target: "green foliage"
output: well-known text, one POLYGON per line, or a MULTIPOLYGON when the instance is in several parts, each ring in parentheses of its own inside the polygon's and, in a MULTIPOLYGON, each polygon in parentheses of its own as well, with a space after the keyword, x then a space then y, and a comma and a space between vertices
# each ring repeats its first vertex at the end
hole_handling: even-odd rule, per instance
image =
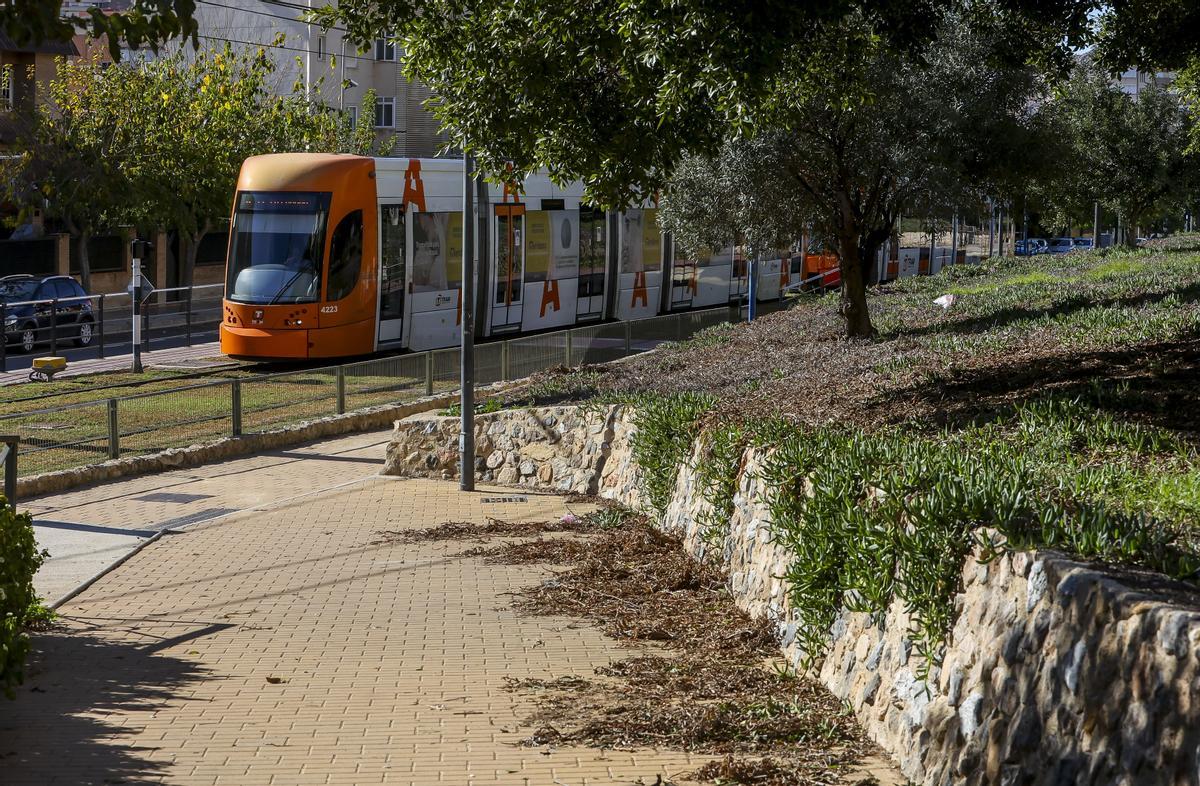
POLYGON ((318 106, 306 93, 274 94, 275 65, 265 48, 240 51, 228 45, 221 49, 182 51, 147 62, 106 64, 91 60, 61 63, 45 104, 19 124, 16 149, 23 154, 0 164, 0 186, 5 197, 21 205, 41 208, 43 204, 80 239, 99 229, 123 226, 160 227, 177 232, 184 238, 184 286, 189 282, 199 239, 228 216, 242 162, 248 157, 268 153, 307 151, 372 152, 375 132, 367 123, 350 130, 347 119, 318 106))
POLYGON ((828 631, 842 608, 878 613, 900 599, 912 616, 912 637, 926 669, 938 661, 941 644, 954 622, 953 602, 965 557, 977 547, 986 561, 1005 551, 1052 548, 1086 559, 1151 569, 1177 577, 1193 576, 1200 564, 1186 527, 1200 522, 1200 474, 1190 447, 1168 432, 1122 421, 1084 401, 1044 399, 1019 407, 1009 415, 961 431, 924 435, 904 426, 873 433, 840 427, 806 428, 778 419, 751 425, 719 424, 700 433, 701 419, 713 401, 695 394, 635 399, 637 433, 634 450, 652 508, 661 515, 669 503, 678 470, 699 437, 701 448, 695 472, 710 511, 699 524, 704 541, 716 548, 727 531, 745 448, 752 444, 767 451, 763 474, 775 537, 793 556, 786 576, 793 604, 802 614, 801 642, 810 660, 820 657, 826 647, 828 631))
POLYGON ((925 58, 915 59, 875 41, 844 46, 862 31, 851 24, 842 38, 814 41, 808 46, 822 51, 832 74, 804 81, 799 74, 788 74, 776 88, 774 112, 765 114, 764 127, 751 137, 732 135, 715 156, 686 156, 675 170, 663 199, 660 220, 681 247, 691 252, 723 247, 739 237, 751 255, 772 254, 807 237, 818 239, 838 254, 842 271, 842 311, 849 336, 871 335, 864 288, 880 248, 892 235, 900 212, 927 214, 952 211, 976 198, 980 190, 993 194, 1031 170, 1030 141, 1035 135, 1027 107, 1046 87, 1033 69, 1000 58, 1008 32, 998 22, 967 24, 962 16, 950 15, 939 26, 937 44, 925 58))
MULTIPOLYGON (((499 176, 511 162, 516 177, 546 166, 559 180, 583 180, 591 202, 617 208, 662 190, 683 153, 711 154, 731 135, 753 136, 767 120, 788 115, 790 101, 811 86, 815 93, 855 68, 864 51, 879 47, 917 59, 937 53, 942 21, 966 7, 965 27, 1002 19, 1003 56, 1063 62, 1087 29, 1092 0, 1072 0, 1049 7, 1033 2, 961 3, 954 0, 830 0, 818 4, 773 0, 753 4, 644 0, 592 0, 582 5, 530 0, 479 0, 468 11, 456 0, 342 0, 313 14, 323 25, 348 27, 355 42, 369 46, 382 29, 392 31, 405 53, 406 75, 429 85, 438 98, 430 106, 455 147, 470 149, 484 171, 499 176)), ((854 80, 849 91, 830 96, 832 109, 874 96, 871 88, 854 80)), ((882 112, 864 122, 885 123, 882 112)))
POLYGON ((120 59, 122 42, 134 49, 144 46, 157 50, 158 44, 175 37, 196 39, 197 24, 194 18, 196 0, 134 0, 119 12, 90 8, 84 14, 66 15, 62 13, 62 0, 6 0, 0 7, 0 30, 20 44, 40 44, 48 40, 69 41, 82 29, 95 38, 108 37, 110 53, 115 61, 120 59))
POLYGON ((681 394, 673 396, 639 396, 627 401, 635 407, 634 424, 637 431, 633 439, 633 452, 640 468, 643 487, 653 511, 661 516, 667 509, 675 487, 678 471, 686 462, 701 428, 700 419, 714 404, 712 397, 702 394, 681 394))
POLYGON ((734 506, 734 499, 737 492, 743 454, 749 440, 749 434, 742 428, 736 425, 710 430, 700 437, 700 453, 694 470, 708 506, 702 514, 699 523, 701 537, 709 549, 722 548, 734 506))
POLYGON ((30 645, 26 631, 31 622, 46 618, 46 612, 39 604, 32 582, 46 555, 37 549, 30 514, 15 514, 1 495, 0 498, 0 686, 11 699, 13 688, 23 680, 24 662, 30 645))
POLYGON ((1149 84, 1140 87, 1136 96, 1122 90, 1107 70, 1081 60, 1070 77, 1040 110, 1046 124, 1056 135, 1045 142, 1060 148, 1038 178, 1037 190, 1053 209, 1055 221, 1064 226, 1074 217, 1090 223, 1093 203, 1098 202, 1124 220, 1132 244, 1138 226, 1161 211, 1194 199, 1200 184, 1200 162, 1189 148, 1189 140, 1198 133, 1194 112, 1189 114, 1180 98, 1191 96, 1186 79, 1179 92, 1149 84))
POLYGON ((583 522, 592 527, 602 530, 611 530, 620 528, 639 518, 639 514, 627 508, 616 505, 604 505, 582 517, 583 522))
MULTIPOLYGON (((497 412, 505 409, 505 405, 499 398, 489 398, 474 404, 474 410, 475 414, 485 414, 497 412)), ((458 417, 462 414, 462 408, 461 403, 455 403, 440 412, 441 416, 458 417)))
POLYGON ((825 651, 827 631, 841 608, 878 613, 898 598, 912 614, 914 642, 928 665, 936 662, 940 645, 953 623, 953 596, 958 591, 963 560, 979 544, 986 560, 1003 551, 1050 548, 1088 559, 1147 568, 1178 577, 1189 576, 1200 566, 1200 556, 1186 547, 1180 520, 1200 521, 1195 490, 1188 501, 1160 499, 1162 519, 1145 513, 1145 492, 1155 477, 1186 478, 1193 490, 1200 477, 1190 466, 1193 458, 1179 441, 1162 431, 1119 422, 1079 401, 1044 401, 1022 406, 1012 416, 957 433, 930 438, 901 429, 872 434, 843 429, 788 429, 762 445, 773 449, 763 471, 777 537, 794 555, 786 577, 806 623, 800 633, 809 659, 825 651))

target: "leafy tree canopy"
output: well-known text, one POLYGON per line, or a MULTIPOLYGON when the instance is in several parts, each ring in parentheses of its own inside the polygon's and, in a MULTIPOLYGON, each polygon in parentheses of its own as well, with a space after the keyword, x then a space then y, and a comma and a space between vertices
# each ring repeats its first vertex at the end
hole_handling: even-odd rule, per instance
POLYGON ((159 59, 103 66, 95 62, 63 63, 46 100, 31 117, 23 118, 15 149, 22 154, 0 164, 0 193, 17 204, 43 206, 84 243, 89 232, 126 226, 168 229, 177 233, 184 241, 184 284, 188 281, 199 239, 229 214, 241 165, 247 157, 267 153, 301 151, 375 153, 375 130, 365 123, 352 130, 346 118, 315 103, 315 94, 274 92, 275 64, 264 49, 238 51, 228 46, 217 50, 181 51, 159 59))
POLYGON ((789 92, 828 77, 833 67, 825 57, 828 40, 844 40, 846 47, 866 43, 919 59, 925 58, 941 24, 951 15, 968 20, 977 15, 1000 20, 997 56, 1035 61, 1046 70, 1065 74, 1075 48, 1095 42, 1103 28, 1114 52, 1127 57, 1142 51, 1134 41, 1118 50, 1116 36, 1144 33, 1118 15, 1151 3, 1184 3, 1190 0, 924 0, 759 0, 742 4, 713 0, 584 0, 575 4, 536 0, 341 0, 336 8, 326 7, 313 15, 325 25, 344 24, 359 43, 367 45, 386 30, 402 45, 409 77, 428 83, 438 97, 431 108, 455 145, 472 151, 484 172, 501 173, 511 161, 516 175, 544 167, 560 180, 582 179, 593 199, 609 206, 631 203, 661 189, 684 153, 713 153, 730 134, 748 135, 765 126, 762 112, 776 101, 780 88, 789 92))
POLYGON ((1053 216, 1060 221, 1079 215, 1089 215, 1095 201, 1123 218, 1131 232, 1154 213, 1192 197, 1200 183, 1200 156, 1189 147, 1190 137, 1198 132, 1195 118, 1188 112, 1179 92, 1150 84, 1140 88, 1136 97, 1125 92, 1100 68, 1084 60, 1039 111, 1046 126, 1055 130, 1056 162, 1037 179, 1037 189, 1053 210, 1053 216))
POLYGON ((1036 70, 1006 61, 1001 55, 1006 45, 1003 20, 952 18, 942 24, 926 58, 916 59, 897 52, 877 39, 845 45, 862 26, 848 24, 845 34, 812 45, 831 68, 791 90, 779 87, 765 119, 771 127, 751 137, 731 136, 716 155, 685 155, 664 193, 663 223, 685 247, 720 247, 739 236, 757 253, 788 246, 805 234, 818 236, 839 255, 842 278, 842 311, 849 335, 868 335, 873 332, 865 302, 865 285, 881 245, 891 236, 900 212, 924 215, 974 202, 1030 174, 1024 149, 1036 133, 1028 106, 1045 87, 1036 70))
POLYGON ((62 0, 0 0, 0 30, 19 44, 36 44, 47 40, 68 41, 75 35, 77 26, 97 38, 107 36, 113 59, 119 59, 121 42, 125 42, 134 48, 146 46, 156 50, 160 43, 179 37, 196 39, 195 0, 135 0, 127 11, 106 13, 94 8, 82 15, 63 15, 62 0))

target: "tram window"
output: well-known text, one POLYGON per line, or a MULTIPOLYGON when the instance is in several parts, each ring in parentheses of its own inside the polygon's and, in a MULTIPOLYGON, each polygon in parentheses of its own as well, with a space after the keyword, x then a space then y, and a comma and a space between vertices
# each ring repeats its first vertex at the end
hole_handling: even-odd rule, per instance
POLYGON ((412 291, 417 293, 447 291, 461 286, 462 212, 419 212, 414 214, 413 227, 412 291))
POLYGON ((231 252, 228 264, 227 290, 229 299, 236 302, 262 304, 315 302, 319 296, 326 217, 330 196, 326 193, 291 192, 243 192, 239 194, 233 222, 231 252))
POLYGON ((363 245, 363 211, 356 210, 344 217, 335 229, 331 241, 328 281, 326 301, 335 301, 344 298, 353 292, 358 280, 361 268, 363 245))

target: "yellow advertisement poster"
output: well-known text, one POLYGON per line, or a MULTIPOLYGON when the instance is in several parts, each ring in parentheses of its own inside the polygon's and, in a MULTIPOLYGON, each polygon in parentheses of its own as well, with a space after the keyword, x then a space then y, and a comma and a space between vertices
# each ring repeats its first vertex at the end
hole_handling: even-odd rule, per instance
POLYGON ((526 215, 526 260, 525 281, 541 281, 547 279, 550 267, 551 251, 551 220, 550 213, 546 211, 528 211, 526 215))
POLYGON ((657 220, 657 209, 645 209, 643 213, 642 230, 642 256, 644 270, 657 270, 661 264, 661 232, 657 220))

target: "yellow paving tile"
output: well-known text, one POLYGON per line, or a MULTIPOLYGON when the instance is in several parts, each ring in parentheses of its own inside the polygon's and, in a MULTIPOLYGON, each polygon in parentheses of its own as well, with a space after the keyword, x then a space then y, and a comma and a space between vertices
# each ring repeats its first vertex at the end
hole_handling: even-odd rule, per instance
POLYGON ((586 673, 627 653, 594 630, 566 626, 563 620, 516 617, 504 594, 538 580, 543 571, 525 566, 498 566, 456 556, 468 543, 406 545, 379 541, 378 531, 427 526, 450 520, 541 519, 567 512, 561 498, 529 494, 526 503, 485 503, 497 490, 466 494, 450 483, 372 478, 334 492, 227 517, 159 540, 65 606, 62 629, 37 636, 30 678, 0 720, 5 784, 166 783, 174 784, 434 783, 590 784, 650 782, 696 768, 698 760, 675 752, 529 749, 517 744, 531 730, 518 727, 532 707, 504 690, 505 679, 586 673))

